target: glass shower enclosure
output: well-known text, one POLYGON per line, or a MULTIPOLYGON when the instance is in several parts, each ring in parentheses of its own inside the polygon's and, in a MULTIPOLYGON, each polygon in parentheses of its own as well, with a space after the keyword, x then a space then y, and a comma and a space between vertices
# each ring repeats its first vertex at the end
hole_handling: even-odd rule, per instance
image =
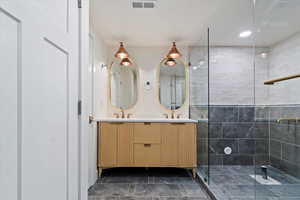
POLYGON ((259 161, 256 167, 256 199, 300 199, 300 111, 300 68, 299 64, 300 52, 300 21, 296 19, 299 14, 300 8, 300 2, 296 0, 287 0, 283 1, 257 1, 254 8, 255 22, 258 32, 255 39, 260 43, 264 43, 264 49, 256 46, 255 51, 255 61, 256 79, 255 83, 256 119, 257 123, 267 124, 268 132, 267 130, 268 150, 268 156, 263 158, 256 152, 259 161), (266 166, 266 171, 261 169, 266 166), (264 164, 264 166, 259 165, 264 164))
POLYGON ((204 31, 200 46, 190 47, 190 117, 198 120, 198 175, 211 193, 216 199, 227 200, 260 199, 258 200, 281 199, 287 200, 294 199, 300 199, 300 70, 299 62, 300 56, 300 23, 299 19, 300 1, 296 0, 254 0, 245 1, 233 0, 236 4, 236 9, 231 16, 233 8, 223 7, 224 18, 228 20, 228 25, 221 24, 222 20, 214 18, 208 32, 204 31), (224 26, 230 30, 230 34, 221 36, 224 26))

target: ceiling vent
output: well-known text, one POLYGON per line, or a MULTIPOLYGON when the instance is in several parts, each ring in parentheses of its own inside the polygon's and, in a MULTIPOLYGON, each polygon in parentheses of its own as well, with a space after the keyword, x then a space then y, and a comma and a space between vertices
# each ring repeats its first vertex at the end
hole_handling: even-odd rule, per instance
POLYGON ((132 7, 135 8, 155 8, 156 4, 156 0, 134 0, 132 3, 132 7))

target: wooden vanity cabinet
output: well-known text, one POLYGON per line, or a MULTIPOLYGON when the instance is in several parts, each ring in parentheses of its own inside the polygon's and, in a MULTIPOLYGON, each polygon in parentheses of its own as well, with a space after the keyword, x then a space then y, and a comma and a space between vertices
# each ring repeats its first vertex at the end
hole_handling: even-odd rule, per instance
POLYGON ((132 150, 133 148, 131 142, 132 142, 133 130, 132 124, 128 123, 101 123, 101 124, 98 130, 98 166, 105 167, 111 167, 120 166, 127 167, 132 165, 133 158, 132 155, 132 150))
POLYGON ((99 175, 101 175, 102 169, 117 167, 173 167, 194 169, 192 170, 195 174, 197 152, 196 154, 196 136, 197 132, 195 123, 124 123, 102 122, 98 124, 98 163, 99 175))
POLYGON ((99 149, 98 156, 98 165, 101 166, 116 166, 117 164, 117 153, 118 133, 118 129, 119 125, 118 124, 106 123, 101 123, 100 130, 98 132, 102 133, 98 135, 98 151, 99 149))

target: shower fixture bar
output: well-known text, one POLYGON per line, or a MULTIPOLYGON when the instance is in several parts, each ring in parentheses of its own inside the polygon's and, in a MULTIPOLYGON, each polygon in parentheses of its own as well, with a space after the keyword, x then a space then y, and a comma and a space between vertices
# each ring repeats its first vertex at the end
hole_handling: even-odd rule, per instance
POLYGON ((282 119, 278 119, 277 122, 278 123, 280 123, 282 121, 295 121, 297 123, 300 119, 300 118, 280 118, 282 119))
POLYGON ((292 75, 284 77, 271 80, 267 81, 264 82, 265 85, 273 85, 274 83, 283 81, 292 79, 299 78, 300 76, 300 74, 294 74, 296 75, 292 75))

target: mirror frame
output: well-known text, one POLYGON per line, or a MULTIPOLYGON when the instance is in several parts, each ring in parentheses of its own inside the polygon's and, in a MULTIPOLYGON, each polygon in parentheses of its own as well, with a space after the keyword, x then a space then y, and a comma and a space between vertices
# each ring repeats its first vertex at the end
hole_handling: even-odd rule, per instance
MULTIPOLYGON (((109 74, 108 83, 108 95, 109 103, 112 107, 112 108, 116 109, 120 111, 127 111, 132 109, 136 107, 139 99, 139 92, 140 88, 139 84, 140 80, 140 71, 135 62, 131 60, 133 66, 135 66, 137 70, 137 97, 136 101, 133 105, 126 109, 122 109, 112 104, 112 99, 111 82, 112 74, 112 70, 113 64, 117 61, 112 61, 110 65, 108 67, 108 76, 109 74)), ((127 66, 130 67, 132 67, 131 66, 127 66)))
POLYGON ((161 107, 165 109, 165 110, 169 112, 173 112, 181 110, 184 106, 185 107, 188 101, 189 93, 189 85, 188 87, 189 79, 189 66, 180 58, 175 59, 175 60, 181 62, 179 63, 183 64, 185 73, 185 90, 186 96, 184 102, 178 109, 174 109, 174 110, 169 109, 162 104, 161 105, 160 96, 160 71, 161 65, 167 60, 166 56, 165 58, 163 58, 159 64, 158 68, 157 69, 157 99, 161 107))

